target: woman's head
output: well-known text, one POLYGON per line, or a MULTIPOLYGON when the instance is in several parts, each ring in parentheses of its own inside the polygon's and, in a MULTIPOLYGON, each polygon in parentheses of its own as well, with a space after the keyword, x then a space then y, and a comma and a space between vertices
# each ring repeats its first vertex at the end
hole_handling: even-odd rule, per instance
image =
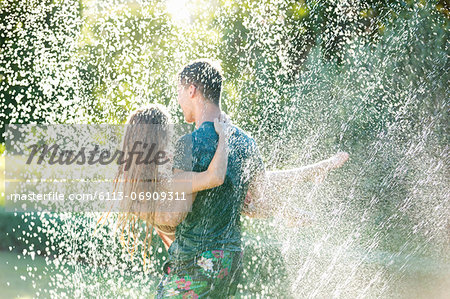
POLYGON ((118 221, 118 227, 121 232, 120 238, 122 245, 128 248, 130 254, 133 254, 139 235, 135 233, 139 218, 145 220, 146 228, 146 234, 143 245, 144 255, 144 265, 145 263, 146 249, 150 247, 152 232, 154 226, 155 212, 152 200, 131 200, 138 199, 140 194, 151 194, 156 191, 157 182, 159 177, 159 166, 155 163, 141 163, 146 160, 146 156, 150 152, 154 154, 160 151, 166 151, 169 137, 169 131, 168 127, 170 118, 164 107, 160 105, 152 105, 135 110, 130 115, 126 123, 125 133, 123 137, 122 148, 123 156, 126 163, 120 165, 114 184, 114 192, 123 192, 118 221), (125 245, 124 233, 128 233, 128 240, 125 245), (134 241, 130 251, 130 237, 133 237, 134 241), (133 154, 131 160, 126 158, 130 156, 130 152, 143 154, 133 154), (149 237, 150 241, 146 241, 149 237))
POLYGON ((127 121, 122 143, 122 153, 124 153, 124 163, 120 165, 116 179, 116 183, 122 183, 124 195, 129 195, 133 192, 144 191, 148 191, 151 187, 149 183, 157 181, 158 177, 158 163, 151 163, 152 159, 151 155, 153 155, 158 152, 165 152, 168 143, 169 135, 168 125, 170 117, 163 106, 156 104, 141 108, 131 113, 127 121))
POLYGON ((163 125, 167 125, 170 120, 170 117, 164 106, 157 104, 153 104, 140 108, 131 113, 128 118, 126 124, 150 124, 163 125))

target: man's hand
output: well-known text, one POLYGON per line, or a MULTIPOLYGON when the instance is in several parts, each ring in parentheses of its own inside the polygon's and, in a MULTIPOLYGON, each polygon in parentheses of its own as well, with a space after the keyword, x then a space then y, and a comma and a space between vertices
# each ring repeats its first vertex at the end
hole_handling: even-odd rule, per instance
POLYGON ((342 167, 349 159, 349 154, 346 152, 339 152, 330 158, 324 161, 327 165, 327 167, 325 167, 324 171, 320 172, 319 171, 313 179, 314 183, 318 184, 322 183, 325 179, 329 171, 342 167))
POLYGON ((349 160, 349 154, 346 152, 339 152, 333 156, 329 159, 331 164, 331 169, 335 169, 340 167, 343 166, 344 163, 349 160))

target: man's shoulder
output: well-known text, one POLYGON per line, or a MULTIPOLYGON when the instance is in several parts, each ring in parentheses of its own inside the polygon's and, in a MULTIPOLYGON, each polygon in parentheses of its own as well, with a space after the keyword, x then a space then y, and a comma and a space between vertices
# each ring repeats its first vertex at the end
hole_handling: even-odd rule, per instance
POLYGON ((190 133, 185 134, 181 136, 177 139, 177 142, 180 143, 190 142, 192 141, 193 133, 194 132, 190 132, 190 133))
POLYGON ((215 145, 218 138, 218 136, 215 132, 214 128, 203 128, 200 130, 196 130, 192 132, 185 134, 178 138, 176 148, 183 148, 185 153, 187 152, 192 155, 196 155, 202 153, 209 152, 214 153, 216 149, 215 145))
POLYGON ((188 150, 186 149, 190 149, 191 151, 193 144, 193 140, 192 133, 187 133, 187 134, 180 136, 177 140, 175 144, 175 148, 178 152, 178 154, 181 150, 182 152, 188 150))
POLYGON ((264 163, 261 156, 257 143, 253 137, 250 133, 236 126, 232 126, 235 130, 232 136, 234 136, 232 143, 233 143, 231 153, 235 160, 240 162, 241 168, 245 170, 242 173, 241 182, 249 182, 255 174, 264 170, 264 163))
POLYGON ((193 141, 198 142, 205 138, 217 136, 213 125, 208 124, 204 124, 206 125, 203 125, 199 128, 191 132, 181 136, 178 140, 180 142, 191 142, 193 141))
MULTIPOLYGON (((205 127, 186 134, 179 137, 177 143, 184 147, 188 146, 192 148, 205 148, 203 147, 211 148, 211 150, 215 151, 215 147, 211 147, 215 140, 216 142, 218 137, 213 127, 205 127)), ((233 131, 231 137, 230 142, 232 147, 238 147, 253 150, 257 148, 257 144, 255 140, 251 134, 247 131, 233 124, 231 126, 233 131)))
POLYGON ((233 132, 232 136, 234 136, 237 142, 242 143, 245 145, 254 147, 256 146, 256 142, 255 140, 249 132, 237 126, 233 125, 232 126, 233 132))

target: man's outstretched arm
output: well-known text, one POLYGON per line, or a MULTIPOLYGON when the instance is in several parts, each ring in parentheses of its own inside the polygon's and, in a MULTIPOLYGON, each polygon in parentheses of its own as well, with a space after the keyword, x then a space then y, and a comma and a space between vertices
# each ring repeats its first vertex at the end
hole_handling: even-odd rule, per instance
POLYGON ((286 186, 290 187, 300 182, 311 181, 322 181, 328 173, 332 170, 339 168, 347 161, 349 157, 348 153, 344 152, 339 152, 330 158, 313 164, 297 168, 286 170, 270 171, 266 172, 267 174, 267 179, 269 183, 278 187, 286 186))
POLYGON ((267 218, 279 214, 283 215, 286 219, 293 219, 297 217, 303 217, 298 212, 291 209, 282 209, 284 206, 282 199, 279 195, 282 191, 292 188, 300 182, 311 180, 322 181, 328 172, 332 170, 340 167, 347 161, 349 157, 348 153, 342 152, 335 155, 330 158, 311 165, 288 170, 272 171, 263 171, 258 173, 250 184, 244 205, 243 214, 253 218, 267 218))

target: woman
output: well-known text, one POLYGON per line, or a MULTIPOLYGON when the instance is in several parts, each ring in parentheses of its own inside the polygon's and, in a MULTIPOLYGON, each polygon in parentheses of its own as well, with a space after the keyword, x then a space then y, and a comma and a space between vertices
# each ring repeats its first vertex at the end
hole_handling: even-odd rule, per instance
POLYGON ((158 232, 167 248, 174 238, 175 227, 181 222, 189 210, 195 198, 189 195, 196 192, 216 187, 223 184, 227 168, 227 143, 228 133, 226 123, 222 120, 215 119, 214 127, 219 137, 216 153, 206 171, 200 172, 180 172, 175 174, 171 173, 170 163, 143 163, 138 161, 143 158, 135 153, 145 153, 148 146, 153 145, 153 153, 166 153, 170 137, 169 116, 162 105, 152 105, 135 111, 129 116, 126 125, 126 130, 123 138, 122 149, 125 163, 120 166, 114 182, 114 191, 119 192, 122 199, 117 227, 121 230, 120 239, 123 246, 133 255, 139 238, 136 233, 138 220, 144 220, 146 227, 143 251, 143 261, 145 269, 147 252, 150 247, 153 228, 158 232), (149 195, 161 196, 161 200, 148 199, 149 195), (130 153, 134 153, 129 161, 125 158, 130 156, 130 153), (124 235, 128 231, 128 237, 126 243, 124 235), (132 238, 134 243, 129 246, 132 238))

